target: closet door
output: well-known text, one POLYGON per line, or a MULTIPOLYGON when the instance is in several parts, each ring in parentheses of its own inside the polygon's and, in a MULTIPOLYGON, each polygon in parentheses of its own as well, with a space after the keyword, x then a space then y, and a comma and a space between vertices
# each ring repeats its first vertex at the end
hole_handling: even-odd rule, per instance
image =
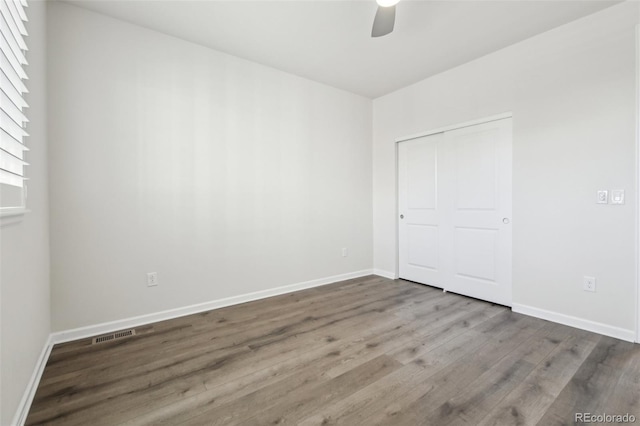
POLYGON ((399 230, 399 274, 401 278, 442 288, 444 284, 442 277, 442 262, 441 245, 442 231, 440 225, 440 218, 438 165, 443 134, 437 134, 400 143, 398 147, 398 174, 399 230))
POLYGON ((512 300, 512 227, 511 223, 512 187, 512 163, 511 118, 448 131, 444 134, 441 189, 447 209, 442 225, 447 229, 446 250, 447 255, 446 270, 448 275, 444 289, 449 291, 509 306, 512 300))
POLYGON ((442 288, 446 290, 505 305, 511 306, 511 118, 461 128, 430 136, 399 143, 398 149, 399 241, 399 271, 402 278, 442 288))

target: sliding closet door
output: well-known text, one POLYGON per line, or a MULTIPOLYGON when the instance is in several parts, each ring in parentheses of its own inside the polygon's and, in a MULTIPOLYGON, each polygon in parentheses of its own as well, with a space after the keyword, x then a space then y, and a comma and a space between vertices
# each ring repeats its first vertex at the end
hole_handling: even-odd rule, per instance
POLYGON ((399 271, 402 278, 442 288, 446 290, 506 305, 511 303, 511 118, 457 129, 430 136, 399 143, 398 147, 399 221, 399 271))
POLYGON ((439 150, 443 135, 438 134, 400 143, 398 149, 399 221, 399 274, 401 278, 443 288, 441 264, 441 244, 440 215, 438 196, 438 172, 439 150))
POLYGON ((510 306, 512 298, 512 261, 511 257, 512 239, 511 210, 512 177, 511 172, 511 118, 449 131, 444 134, 443 173, 441 184, 442 192, 449 211, 444 219, 448 230, 447 245, 447 279, 446 290, 510 306))

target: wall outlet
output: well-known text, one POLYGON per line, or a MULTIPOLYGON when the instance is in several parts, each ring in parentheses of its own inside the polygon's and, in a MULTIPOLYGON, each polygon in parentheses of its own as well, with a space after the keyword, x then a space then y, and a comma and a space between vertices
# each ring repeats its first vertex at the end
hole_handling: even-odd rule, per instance
POLYGON ((158 284, 158 279, 157 272, 149 272, 151 273, 147 273, 147 285, 148 287, 157 286, 158 284))
POLYGON ((348 248, 342 248, 342 257, 348 257, 348 248))
POLYGON ((611 203, 614 204, 625 204, 625 191, 623 190, 612 190, 611 199, 611 203))
POLYGON ((583 279, 583 289, 584 291, 595 292, 596 290, 596 278, 594 277, 584 276, 583 279))

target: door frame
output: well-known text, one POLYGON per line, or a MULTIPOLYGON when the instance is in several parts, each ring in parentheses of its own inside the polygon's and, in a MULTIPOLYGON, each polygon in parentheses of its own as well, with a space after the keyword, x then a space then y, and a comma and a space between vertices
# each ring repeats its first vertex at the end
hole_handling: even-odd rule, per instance
POLYGON ((395 141, 395 183, 394 187, 395 191, 395 227, 394 231, 395 235, 395 272, 394 270, 395 279, 399 278, 399 202, 399 143, 419 138, 462 128, 491 122, 514 117, 512 111, 503 113, 469 121, 437 128, 411 135, 398 138, 395 141))

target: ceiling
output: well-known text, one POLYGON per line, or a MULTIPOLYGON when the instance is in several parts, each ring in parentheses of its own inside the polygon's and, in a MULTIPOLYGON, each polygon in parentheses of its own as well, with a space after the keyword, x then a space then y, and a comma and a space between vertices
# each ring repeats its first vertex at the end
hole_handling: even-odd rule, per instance
POLYGON ((369 36, 377 6, 374 0, 338 1, 266 1, 118 0, 68 0, 73 4, 243 58, 371 98, 378 97, 489 53, 613 5, 616 1, 575 0, 569 1, 522 1, 518 0, 490 1, 483 0, 413 1, 403 0, 398 4, 395 31, 387 36, 373 39, 369 36))

